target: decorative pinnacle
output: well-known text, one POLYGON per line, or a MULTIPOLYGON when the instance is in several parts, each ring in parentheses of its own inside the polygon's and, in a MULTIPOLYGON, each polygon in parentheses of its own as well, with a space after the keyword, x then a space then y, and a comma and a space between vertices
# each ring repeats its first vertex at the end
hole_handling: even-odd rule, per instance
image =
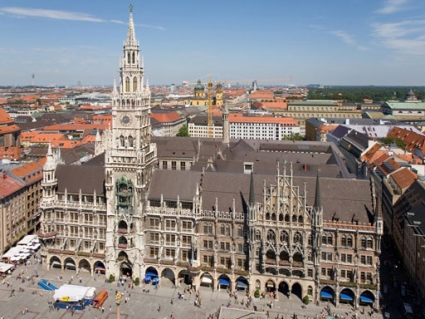
POLYGON ((131 13, 133 9, 133 5, 131 3, 129 7, 130 11, 131 13))

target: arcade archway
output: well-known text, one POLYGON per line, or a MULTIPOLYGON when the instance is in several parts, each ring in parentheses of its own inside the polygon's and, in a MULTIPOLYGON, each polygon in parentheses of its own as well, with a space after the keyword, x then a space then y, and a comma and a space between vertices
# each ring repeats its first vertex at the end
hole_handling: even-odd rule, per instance
POLYGON ((236 279, 236 290, 242 290, 249 291, 249 284, 248 280, 244 277, 241 276, 236 279))
POLYGON ((132 264, 127 260, 125 260, 121 263, 120 268, 120 274, 121 276, 125 276, 130 279, 132 278, 133 271, 132 270, 132 264))
POLYGON ((275 284, 273 280, 269 279, 266 283, 265 286, 265 290, 268 292, 275 292, 276 288, 275 284))
POLYGON ((214 280, 212 276, 208 273, 204 273, 201 277, 201 286, 214 287, 214 280))
POLYGON ((91 270, 90 263, 85 259, 83 259, 79 261, 79 271, 82 272, 80 271, 89 272, 90 274, 91 270))
POLYGON ((360 295, 360 303, 363 304, 373 305, 373 304, 375 301, 375 297, 373 293, 371 291, 367 290, 360 295))
POLYGON ((50 262, 50 266, 56 268, 62 268, 62 264, 60 259, 58 257, 54 256, 52 258, 51 256, 50 262))
POLYGON ((72 270, 76 270, 76 266, 75 261, 71 258, 66 258, 64 262, 65 268, 65 269, 72 270))
POLYGON ((294 283, 292 286, 291 290, 291 294, 296 295, 301 301, 303 297, 302 296, 302 288, 300 284, 298 283, 294 283))
POLYGON ((175 281, 175 277, 174 273, 171 269, 167 268, 162 271, 161 276, 162 278, 167 279, 174 285, 175 281))
POLYGON ((289 296, 289 288, 288 284, 284 281, 283 281, 279 284, 279 288, 278 291, 284 295, 287 296, 289 296))
POLYGON ((105 274, 106 269, 104 263, 100 261, 96 261, 94 265, 94 269, 95 273, 100 274, 105 274))
POLYGON ((340 297, 339 295, 340 302, 345 303, 347 303, 354 304, 355 296, 354 292, 350 289, 346 288, 347 289, 343 289, 340 293, 340 297))
POLYGON ((232 289, 231 284, 230 278, 228 276, 223 274, 224 275, 219 276, 218 281, 218 289, 232 289))
POLYGON ((323 288, 322 287, 320 294, 320 296, 321 300, 325 301, 329 301, 334 302, 335 294, 334 290, 331 287, 327 286, 323 288))

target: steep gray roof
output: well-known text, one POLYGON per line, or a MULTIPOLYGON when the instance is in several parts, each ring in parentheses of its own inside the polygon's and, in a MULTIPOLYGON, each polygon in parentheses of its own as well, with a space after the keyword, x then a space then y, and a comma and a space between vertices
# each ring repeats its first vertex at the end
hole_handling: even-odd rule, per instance
POLYGON ((160 200, 162 194, 164 200, 170 200, 175 201, 178 195, 181 201, 192 201, 196 193, 196 185, 201 183, 201 172, 185 171, 155 170, 152 176, 149 190, 148 199, 151 200, 160 200))
POLYGON ((58 182, 58 193, 64 193, 66 188, 68 193, 79 194, 81 188, 82 194, 88 194, 92 195, 95 189, 98 196, 105 194, 104 193, 104 168, 101 166, 93 166, 71 165, 57 165, 56 175, 58 182))
MULTIPOLYGON (((372 223, 372 197, 370 191, 369 181, 361 180, 320 177, 320 187, 321 203, 324 213, 324 220, 331 220, 335 214, 341 221, 351 222, 357 220, 361 223, 372 223)), ((244 212, 249 201, 250 189, 250 174, 206 171, 203 176, 201 192, 204 210, 211 210, 216 204, 216 199, 218 199, 217 209, 221 211, 228 211, 233 205, 234 199, 236 212, 244 212)), ((162 193, 164 200, 176 201, 178 194, 181 201, 192 201, 196 191, 196 184, 201 185, 201 173, 192 171, 168 171, 156 170, 153 175, 148 197, 149 200, 159 200, 162 193)), ((316 190, 316 178, 313 173, 311 177, 294 177, 293 184, 299 188, 302 195, 305 182, 307 191, 307 206, 314 206, 316 190)), ((263 184, 265 180, 267 185, 276 184, 275 175, 254 174, 254 185, 253 189, 255 201, 261 203, 263 199, 263 184)))

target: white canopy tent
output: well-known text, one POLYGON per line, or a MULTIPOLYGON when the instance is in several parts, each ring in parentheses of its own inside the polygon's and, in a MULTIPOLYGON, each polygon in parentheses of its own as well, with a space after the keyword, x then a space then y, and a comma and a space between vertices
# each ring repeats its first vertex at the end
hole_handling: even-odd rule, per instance
POLYGON ((38 236, 36 235, 26 235, 22 240, 18 242, 18 245, 27 245, 33 242, 38 242, 38 236))
POLYGON ((65 284, 55 291, 53 297, 55 300, 69 302, 77 302, 83 299, 91 288, 92 287, 89 287, 74 285, 65 284))
POLYGON ((17 246, 18 247, 13 247, 8 250, 4 255, 3 253, 2 259, 6 259, 5 258, 9 259, 15 256, 15 255, 19 255, 21 250, 21 247, 17 246))
POLYGON ((13 265, 12 264, 8 264, 6 263, 0 262, 0 273, 5 273, 10 270, 13 269, 13 265))

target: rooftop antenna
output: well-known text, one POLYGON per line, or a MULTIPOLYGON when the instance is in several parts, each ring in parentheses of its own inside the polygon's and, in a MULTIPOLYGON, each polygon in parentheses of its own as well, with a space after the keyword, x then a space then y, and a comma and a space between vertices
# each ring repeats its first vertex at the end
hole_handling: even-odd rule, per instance
POLYGON ((35 75, 33 72, 31 76, 32 78, 32 86, 35 90, 35 75))

